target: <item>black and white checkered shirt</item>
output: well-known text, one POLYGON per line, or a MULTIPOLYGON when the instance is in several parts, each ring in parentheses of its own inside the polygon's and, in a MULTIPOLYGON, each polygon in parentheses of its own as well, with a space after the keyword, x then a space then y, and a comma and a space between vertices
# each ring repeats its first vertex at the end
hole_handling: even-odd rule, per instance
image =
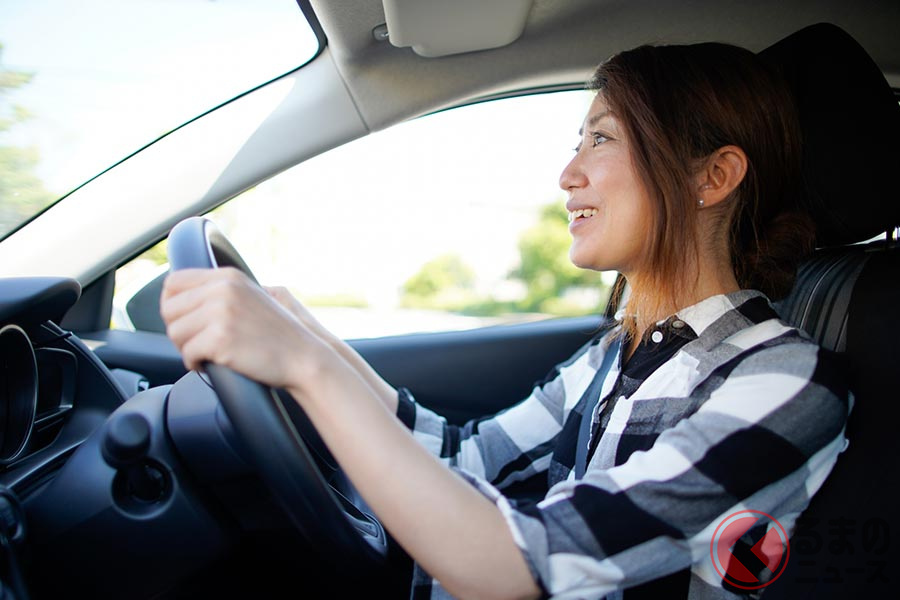
MULTIPOLYGON (((402 392, 397 414, 423 446, 461 474, 499 507, 536 580, 548 596, 555 598, 627 598, 639 590, 667 598, 734 598, 747 593, 724 582, 709 550, 717 527, 730 515, 749 508, 772 517, 790 534, 796 519, 827 476, 846 443, 844 429, 851 403, 838 357, 820 348, 804 334, 780 321, 765 296, 752 290, 711 297, 657 324, 656 330, 623 366, 618 356, 602 384, 598 402, 584 394, 600 367, 613 330, 604 331, 557 368, 522 402, 493 416, 455 427, 402 392), (578 432, 585 406, 593 406, 591 448, 584 478, 576 479, 574 469, 578 432), (500 491, 535 476, 546 477, 547 492, 539 502, 517 502, 500 491)), ((439 584, 417 566, 412 597, 449 597, 439 584)), ((736 557, 742 544, 748 549, 775 525, 763 518, 733 548, 736 557)), ((755 576, 770 576, 761 560, 755 576)))

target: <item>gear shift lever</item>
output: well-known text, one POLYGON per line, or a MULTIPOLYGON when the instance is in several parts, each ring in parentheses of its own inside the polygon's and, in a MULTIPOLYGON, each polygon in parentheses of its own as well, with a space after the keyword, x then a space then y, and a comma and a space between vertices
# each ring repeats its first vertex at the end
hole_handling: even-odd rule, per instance
POLYGON ((143 502, 152 503, 162 498, 165 492, 166 482, 163 473, 147 460, 147 453, 150 447, 150 425, 145 417, 137 413, 123 413, 111 417, 102 441, 101 452, 106 463, 125 477, 125 489, 127 494, 143 502))

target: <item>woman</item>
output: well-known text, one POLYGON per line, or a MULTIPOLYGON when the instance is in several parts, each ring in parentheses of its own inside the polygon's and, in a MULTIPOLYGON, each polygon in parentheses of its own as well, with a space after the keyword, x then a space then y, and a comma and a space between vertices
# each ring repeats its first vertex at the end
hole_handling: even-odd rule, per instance
MULTIPOLYGON (((260 290, 234 270, 178 272, 168 276, 161 308, 168 332, 191 370, 211 360, 273 387, 284 388, 301 404, 346 473, 392 535, 416 561, 416 592, 471 598, 556 596, 578 598, 660 591, 667 597, 729 597, 742 591, 727 584, 710 557, 710 542, 723 519, 744 508, 764 512, 789 529, 832 467, 843 444, 848 401, 829 354, 777 319, 768 299, 789 289, 797 262, 811 248, 813 230, 798 207, 800 160, 798 124, 783 84, 748 51, 719 43, 684 46, 641 47, 615 56, 599 67, 590 85, 598 92, 585 118, 574 158, 561 175, 560 185, 568 194, 573 263, 583 268, 620 271, 628 285, 628 298, 612 323, 537 386, 527 399, 494 417, 455 428, 382 380, 351 348, 325 330, 284 289, 260 290), (517 506, 501 493, 505 486, 545 472, 549 489, 541 503, 517 506)), ((773 524, 763 519, 735 544, 734 552, 753 547, 773 524)), ((764 545, 763 552, 774 557, 781 549, 764 545)), ((772 576, 762 565, 755 576, 772 576)))

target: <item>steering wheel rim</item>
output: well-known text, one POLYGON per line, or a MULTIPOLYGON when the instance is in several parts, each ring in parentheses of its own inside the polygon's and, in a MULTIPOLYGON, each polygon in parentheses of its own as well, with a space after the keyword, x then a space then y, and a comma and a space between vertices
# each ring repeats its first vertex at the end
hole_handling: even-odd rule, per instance
MULTIPOLYGON (((325 479, 306 442, 299 433, 276 391, 221 365, 206 362, 204 369, 240 441, 245 457, 263 481, 298 531, 334 564, 354 564, 355 570, 362 564, 374 566, 382 564, 388 556, 388 538, 380 522, 372 515, 332 487, 325 479)), ((236 267, 258 283, 239 253, 211 221, 202 217, 192 217, 178 223, 170 232, 167 250, 171 269, 236 267)))

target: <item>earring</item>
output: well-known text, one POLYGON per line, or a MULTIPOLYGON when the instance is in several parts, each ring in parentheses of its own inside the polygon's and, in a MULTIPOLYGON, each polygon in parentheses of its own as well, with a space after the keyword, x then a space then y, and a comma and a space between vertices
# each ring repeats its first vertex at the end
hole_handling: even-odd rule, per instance
POLYGON ((698 206, 702 208, 704 205, 704 200, 702 199, 698 199, 697 202, 698 206))

